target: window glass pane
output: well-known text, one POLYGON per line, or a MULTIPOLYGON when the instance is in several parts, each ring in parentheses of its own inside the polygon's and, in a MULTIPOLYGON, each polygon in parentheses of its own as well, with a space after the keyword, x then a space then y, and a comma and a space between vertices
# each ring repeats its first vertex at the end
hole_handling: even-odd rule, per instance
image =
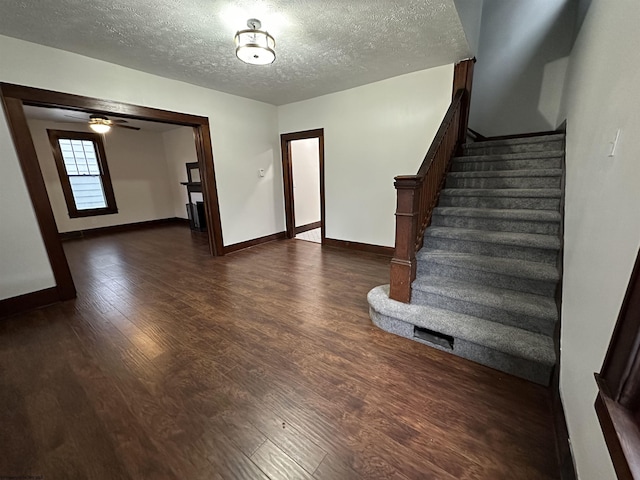
POLYGON ((79 176, 70 176, 69 178, 77 210, 82 210, 100 208, 106 208, 107 205, 100 176, 81 175, 79 176))
POLYGON ((94 142, 89 140, 58 139, 66 171, 68 175, 100 175, 100 171, 94 142))

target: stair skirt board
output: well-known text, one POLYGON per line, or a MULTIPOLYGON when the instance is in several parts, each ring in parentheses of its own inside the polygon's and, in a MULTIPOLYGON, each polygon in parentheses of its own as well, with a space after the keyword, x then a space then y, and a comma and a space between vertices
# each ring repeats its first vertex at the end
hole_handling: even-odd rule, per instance
MULTIPOLYGON (((393 334, 415 341, 428 346, 486 366, 533 382, 545 386, 549 386, 554 365, 545 365, 488 348, 481 345, 453 337, 450 346, 431 341, 424 340, 420 334, 420 328, 410 323, 387 316, 376 311, 370 307, 370 317, 375 325, 381 329, 393 334)), ((441 338, 451 337, 441 333, 441 338)))

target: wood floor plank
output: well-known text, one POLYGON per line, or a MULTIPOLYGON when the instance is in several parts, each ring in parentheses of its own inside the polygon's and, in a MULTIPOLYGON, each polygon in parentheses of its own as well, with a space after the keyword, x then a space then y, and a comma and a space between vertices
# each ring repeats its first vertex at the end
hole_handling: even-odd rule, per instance
POLYGON ((320 464, 312 476, 317 480, 357 480, 362 477, 345 463, 339 460, 336 455, 328 454, 320 464))
POLYGON ((176 224, 67 242, 65 248, 78 291, 78 299, 1 321, 0 329, 0 473, 42 475, 46 478, 93 479, 211 479, 215 480, 313 478, 317 480, 383 479, 434 479, 549 480, 559 478, 554 453, 549 391, 536 385, 378 330, 369 320, 366 294, 372 287, 388 282, 389 258, 293 240, 276 241, 218 258, 209 257, 206 237, 176 224))
POLYGON ((308 480, 313 477, 295 462, 273 443, 268 440, 250 457, 256 465, 272 479, 293 480, 308 480))

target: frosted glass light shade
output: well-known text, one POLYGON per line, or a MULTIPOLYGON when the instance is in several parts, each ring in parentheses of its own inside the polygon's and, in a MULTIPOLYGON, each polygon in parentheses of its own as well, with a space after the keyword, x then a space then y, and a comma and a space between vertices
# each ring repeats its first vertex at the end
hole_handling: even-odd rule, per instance
POLYGON ((109 132, 111 128, 111 126, 107 124, 103 123, 90 123, 89 126, 94 132, 101 134, 109 132))
POLYGON ((236 50, 236 56, 242 61, 249 64, 260 65, 267 65, 273 63, 276 57, 275 52, 275 39, 265 31, 254 29, 248 29, 246 30, 238 31, 235 36, 236 50))

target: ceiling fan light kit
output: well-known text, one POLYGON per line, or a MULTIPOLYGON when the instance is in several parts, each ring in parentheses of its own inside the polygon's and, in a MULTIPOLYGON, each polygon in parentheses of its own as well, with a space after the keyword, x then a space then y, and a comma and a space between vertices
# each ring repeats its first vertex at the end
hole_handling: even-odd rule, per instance
POLYGON ((103 134, 109 132, 111 128, 111 121, 107 117, 96 115, 91 115, 89 122, 89 127, 95 132, 99 134, 103 134))
POLYGON ((242 61, 248 64, 257 65, 267 65, 273 63, 276 57, 275 50, 275 40, 268 32, 261 30, 261 22, 257 19, 252 18, 247 21, 248 29, 238 31, 235 36, 236 52, 236 56, 242 61))

